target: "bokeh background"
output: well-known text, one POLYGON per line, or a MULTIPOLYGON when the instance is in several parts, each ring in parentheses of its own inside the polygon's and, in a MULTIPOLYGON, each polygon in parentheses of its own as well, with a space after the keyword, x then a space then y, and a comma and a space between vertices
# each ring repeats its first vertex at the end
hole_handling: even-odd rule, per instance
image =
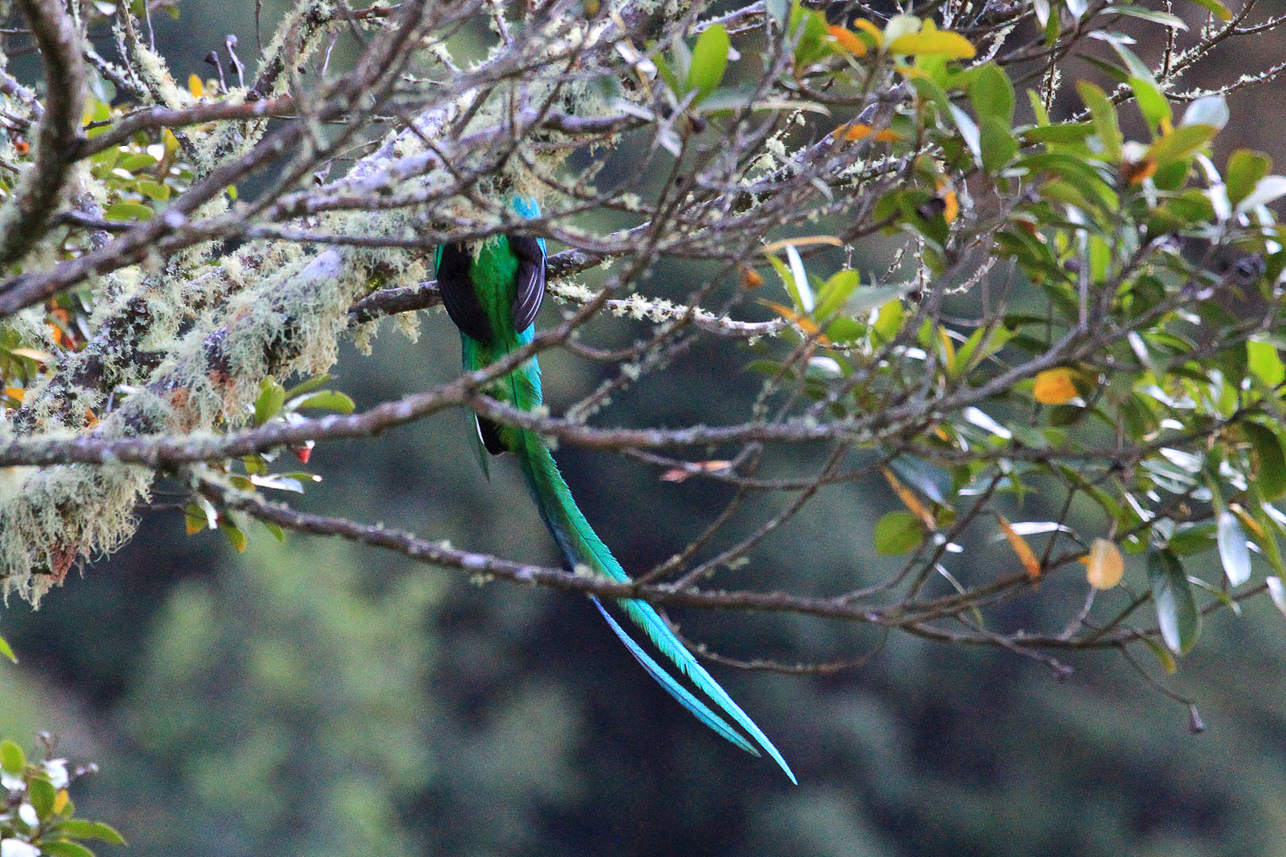
MULTIPOLYGON (((59 754, 102 767, 79 787, 79 812, 119 826, 139 857, 448 855, 523 857, 547 854, 677 855, 1242 855, 1286 854, 1286 624, 1266 601, 1208 622, 1199 646, 1163 684, 1196 702, 1209 730, 1191 735, 1187 708, 1156 691, 1114 652, 1072 656, 1073 676, 1060 683, 1046 666, 1007 652, 956 649, 908 637, 794 618, 673 612, 686 633, 725 654, 818 660, 872 654, 864 665, 828 676, 790 676, 715 668, 717 676, 774 739, 801 779, 793 787, 771 763, 746 756, 701 727, 646 677, 582 598, 463 578, 339 542, 291 536, 284 545, 252 526, 248 550, 238 555, 216 532, 186 537, 181 513, 150 511, 133 543, 49 595, 38 612, 12 600, 0 613, 0 630, 20 653, 20 666, 0 665, 0 733, 34 747, 38 729, 56 734, 59 754)), ((317 448, 312 461, 326 480, 299 502, 303 508, 384 523, 475 549, 552 565, 558 560, 509 463, 497 463, 487 483, 468 452, 465 417, 453 414, 393 432, 373 443, 332 443, 317 448)), ((728 494, 700 481, 661 483, 658 469, 566 448, 557 454, 583 508, 627 569, 645 569, 678 550, 728 494)), ((825 594, 877 570, 870 530, 891 501, 877 484, 849 484, 823 490, 808 513, 765 543, 739 581, 825 594)), ((611 408, 608 423, 720 421, 755 385, 742 350, 710 345, 611 408)), ((364 407, 453 376, 458 366, 458 339, 444 314, 427 313, 418 342, 384 327, 369 357, 346 347, 333 382, 364 407)), ((179 21, 156 15, 158 45, 181 75, 211 73, 200 59, 235 32, 247 57, 254 46, 254 3, 182 2, 179 21)), ((1282 159, 1279 85, 1238 94, 1217 152, 1250 145, 1282 159)), ((556 408, 594 388, 602 368, 556 353, 544 361, 548 396, 556 408)), ((1004 557, 1003 547, 979 544, 956 560, 960 574, 985 573, 1004 557)), ((659 268, 652 285, 677 297, 702 269, 659 268)), ((622 322, 602 322, 588 332, 597 344, 624 344, 642 332, 622 322)), ((1255 63, 1243 52, 1212 74, 1255 63)), ((1038 495, 1024 501, 1029 520, 1043 512, 1038 495)), ((264 24, 277 20, 281 4, 263 3, 264 24)), ((158 504, 178 497, 162 484, 158 504)))

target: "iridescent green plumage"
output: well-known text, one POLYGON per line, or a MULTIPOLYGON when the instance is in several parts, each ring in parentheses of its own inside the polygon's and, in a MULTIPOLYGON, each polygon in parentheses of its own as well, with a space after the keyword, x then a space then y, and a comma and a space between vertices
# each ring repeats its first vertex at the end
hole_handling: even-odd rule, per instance
MULTIPOLYGON (((533 320, 545 286, 545 247, 542 239, 498 236, 472 248, 457 244, 440 247, 437 254, 438 286, 449 314, 461 331, 464 370, 478 370, 506 356, 533 340, 533 320)), ((514 453, 541 516, 558 545, 569 570, 582 566, 620 583, 630 579, 585 519, 543 440, 532 432, 478 418, 478 440, 485 453, 514 453)), ((595 597, 594 604, 634 657, 664 689, 717 734, 756 756, 762 747, 795 782, 793 773, 773 744, 687 650, 649 603, 623 598, 615 602, 661 653, 726 715, 726 720, 693 694, 630 637, 595 597), (727 720, 731 721, 752 738, 753 744, 727 720)), ((524 411, 542 405, 540 370, 534 357, 492 384, 486 392, 498 400, 524 411)), ((513 203, 514 211, 525 218, 540 214, 534 201, 518 197, 513 203)))

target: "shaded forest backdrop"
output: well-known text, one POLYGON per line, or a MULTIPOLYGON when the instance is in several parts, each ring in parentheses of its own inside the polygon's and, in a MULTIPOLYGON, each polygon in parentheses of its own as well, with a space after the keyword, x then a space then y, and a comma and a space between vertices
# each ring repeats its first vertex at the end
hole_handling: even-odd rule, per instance
MULTIPOLYGON (((1201 643, 1163 683, 1196 704, 1208 730, 1191 734, 1188 708, 1148 686, 1122 658, 1101 651, 1058 656, 1075 671, 1062 681, 1045 665, 1009 652, 948 646, 906 635, 780 616, 711 612, 689 625, 681 608, 670 610, 685 631, 726 655, 822 658, 870 652, 867 662, 824 676, 716 669, 720 680, 772 736, 801 779, 795 788, 774 767, 739 753, 699 726, 645 677, 581 597, 497 583, 475 584, 370 549, 294 534, 283 545, 257 526, 239 553, 216 531, 187 536, 178 487, 162 485, 139 533, 124 549, 47 594, 37 612, 11 597, 0 626, 22 662, 0 665, 0 734, 27 742, 40 729, 57 736, 57 754, 102 768, 77 786, 78 812, 114 823, 132 844, 100 852, 146 855, 532 855, 552 853, 635 855, 1268 855, 1286 851, 1286 624, 1264 597, 1209 620, 1201 643)), ((522 489, 510 463, 495 464, 488 484, 468 454, 465 422, 457 411, 392 431, 378 441, 319 444, 310 463, 325 480, 299 507, 418 531, 460 546, 552 566, 558 563, 534 509, 511 501, 522 489)), ((682 548, 733 489, 702 480, 662 481, 655 467, 567 446, 557 453, 582 506, 626 568, 649 568, 682 548)), ((750 584, 788 580, 793 591, 824 591, 835 570, 879 564, 871 534, 880 515, 901 507, 882 479, 824 486, 809 513, 763 542, 745 579, 750 584)), ((360 409, 458 374, 458 336, 444 314, 433 309, 415 343, 386 324, 367 356, 345 345, 330 384, 351 396, 360 409)), ((722 403, 755 394, 742 352, 702 344, 698 357, 646 381, 610 415, 622 424, 723 424, 722 403)), ((254 4, 184 1, 178 20, 155 13, 157 46, 180 74, 212 75, 200 59, 232 33, 254 45, 254 4)), ((1231 96, 1232 121, 1216 142, 1216 161, 1244 146, 1284 159, 1279 84, 1231 96)), ((599 383, 596 365, 559 351, 542 355, 548 398, 556 411, 599 383)), ((1004 542, 977 541, 958 562, 980 570, 1014 562, 1004 542)), ((659 290, 705 276, 701 266, 672 262, 652 273, 659 290)), ((594 330, 598 347, 626 346, 636 334, 626 321, 607 321, 594 330)), ((1020 503, 1029 521, 1059 515, 1035 492, 1020 503)), ((1020 626, 1032 605, 1018 602, 1008 618, 1020 626)), ((1271 57, 1281 38, 1254 46, 1271 57)))

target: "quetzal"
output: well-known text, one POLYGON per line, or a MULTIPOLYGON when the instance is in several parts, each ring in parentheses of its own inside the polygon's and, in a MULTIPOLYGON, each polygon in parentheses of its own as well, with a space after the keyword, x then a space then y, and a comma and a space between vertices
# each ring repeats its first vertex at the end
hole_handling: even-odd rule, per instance
MULTIPOLYGON (((543 238, 499 235, 474 245, 450 244, 439 247, 436 254, 437 286, 448 314, 461 332, 464 371, 477 371, 533 340, 535 316, 543 298, 546 281, 546 250, 543 238)), ((626 582, 630 579, 580 511, 548 448, 536 433, 477 417, 476 421, 480 455, 485 469, 486 454, 514 453, 541 516, 559 548, 568 571, 583 565, 612 580, 626 582)), ((774 745, 688 651, 649 603, 622 598, 616 603, 668 660, 726 715, 726 719, 695 696, 630 637, 597 598, 590 599, 633 656, 663 688, 717 734, 756 756, 761 746, 795 782, 795 776, 774 745), (753 744, 727 721, 735 723, 759 745, 753 744)), ((540 370, 534 357, 489 386, 485 391, 497 400, 525 411, 542 405, 540 370)), ((513 197, 512 210, 523 218, 539 217, 539 205, 529 197, 513 197)))

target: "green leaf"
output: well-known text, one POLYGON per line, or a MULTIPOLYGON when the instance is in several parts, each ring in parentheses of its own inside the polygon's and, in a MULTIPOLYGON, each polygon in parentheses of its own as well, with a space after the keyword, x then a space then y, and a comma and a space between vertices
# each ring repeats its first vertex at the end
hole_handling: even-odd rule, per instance
POLYGON ((293 403, 293 408, 323 409, 345 414, 351 414, 355 409, 355 404, 351 398, 342 392, 331 390, 323 390, 309 395, 293 403))
POLYGON ((0 742, 0 769, 5 773, 17 776, 22 774, 26 765, 24 753, 16 743, 6 739, 0 742))
POLYGON ((1286 493, 1286 456, 1279 436, 1272 428, 1253 421, 1246 421, 1241 424, 1243 432, 1250 443, 1257 461, 1255 476, 1255 486, 1266 500, 1274 500, 1286 493))
POLYGON ((1104 157, 1111 163, 1118 163, 1121 159, 1123 139, 1119 126, 1116 109, 1101 88, 1086 81, 1078 81, 1077 89, 1090 112, 1092 121, 1099 139, 1102 144, 1104 157))
POLYGON ((1246 535, 1237 517, 1230 511, 1225 509, 1218 514, 1217 535, 1218 548, 1222 564, 1229 581, 1234 586, 1239 586, 1249 579, 1251 572, 1251 562, 1246 535))
POLYGON ((0 655, 6 658, 12 662, 17 664, 17 659, 13 649, 7 641, 2 637, 0 637, 0 655))
POLYGON ((874 541, 877 552, 882 555, 899 555, 913 550, 923 539, 925 535, 923 524, 917 516, 906 510, 896 510, 885 514, 877 522, 874 533, 874 541))
POLYGON ((1187 25, 1182 19, 1175 15, 1161 11, 1148 9, 1133 5, 1122 5, 1120 6, 1110 6, 1104 9, 1102 13, 1118 13, 1157 23, 1173 29, 1185 31, 1189 29, 1187 25))
POLYGON ((981 123, 979 142, 984 169, 993 174, 998 172, 1012 161, 1018 151, 1018 144, 1013 136, 1009 123, 994 116, 984 116, 981 123))
POLYGON ((322 374, 313 377, 287 389, 286 394, 288 399, 293 399, 304 394, 320 388, 332 379, 329 374, 322 374))
POLYGON ((1148 554, 1147 569, 1162 638, 1169 650, 1181 656, 1191 650, 1199 634, 1201 622, 1192 590, 1178 558, 1168 551, 1153 549, 1148 554))
POLYGON ((1232 17, 1232 12, 1219 0, 1192 0, 1196 5, 1200 6, 1208 11, 1221 21, 1228 22, 1232 17))
POLYGON ((45 822, 52 817, 56 799, 57 791, 48 778, 43 776, 30 776, 28 783, 28 797, 40 820, 45 822))
POLYGON ((220 518, 219 525, 220 530, 237 552, 242 552, 245 550, 247 542, 245 534, 228 517, 224 516, 220 518))
POLYGON ((1073 144, 1082 142, 1088 137, 1094 133, 1094 126, 1088 122, 1069 122, 1052 125, 1046 125, 1027 129, 1021 132, 1022 139, 1029 143, 1062 144, 1073 144))
POLYGON ((167 185, 152 180, 144 179, 140 179, 136 185, 138 192, 155 201, 167 201, 171 194, 171 188, 167 185))
POLYGON ((1261 339, 1253 338, 1246 342, 1247 359, 1250 372, 1254 375, 1268 388, 1274 389, 1286 381, 1286 366, 1283 362, 1275 344, 1261 339))
POLYGON ((154 213, 151 207, 140 203, 130 202, 117 202, 107 207, 104 213, 105 218, 109 220, 128 221, 138 221, 151 219, 154 213))
POLYGON ((79 819, 70 819, 57 825, 55 832, 61 836, 74 839, 92 839, 104 841, 118 845, 126 845, 127 843, 118 831, 105 823, 79 819))
POLYGON ((730 39, 725 28, 720 24, 714 24, 703 31, 696 42, 687 79, 687 89, 698 91, 693 104, 698 103, 707 97, 718 87, 724 76, 728 63, 730 39))
POLYGON ((1172 119, 1172 111, 1169 103, 1156 84, 1151 80, 1136 77, 1132 77, 1129 82, 1133 90, 1141 112, 1151 129, 1155 130, 1172 119))
POLYGON ((905 319, 905 308, 900 298, 887 302, 881 306, 872 327, 872 331, 877 340, 878 344, 885 344, 893 341, 901 329, 905 319))
POLYGON ((127 154, 121 158, 117 164, 118 168, 123 169, 129 172, 135 173, 141 170, 150 170, 158 165, 157 159, 150 155, 145 153, 127 154))
POLYGON ((41 846, 41 854, 50 857, 95 857, 94 852, 84 846, 74 842, 63 840, 57 841, 42 841, 41 846))
POLYGON ((1148 148, 1145 158, 1154 161, 1159 169, 1189 156, 1208 143, 1218 133, 1218 127, 1208 124, 1190 124, 1181 126, 1154 141, 1148 148))
POLYGON ((1008 75, 995 65, 989 63, 980 67, 969 86, 968 95, 976 113, 981 119, 991 116, 1004 123, 1006 127, 1012 125, 1015 107, 1015 93, 1008 75))
POLYGON ((265 377, 260 383, 260 393, 254 404, 254 425, 260 426, 279 413, 285 400, 285 390, 273 377, 265 377))
POLYGON ((1271 168, 1271 158, 1264 153, 1247 149, 1240 149, 1233 153, 1229 158, 1224 175, 1229 201, 1235 206, 1248 196, 1260 181, 1268 175, 1271 168))
POLYGON ((1271 202, 1286 194, 1286 176, 1276 175, 1268 175, 1257 182, 1252 192, 1245 197, 1235 208, 1240 213, 1271 202))
POLYGON ((824 320, 841 308, 852 294, 859 284, 859 273, 853 269, 843 269, 830 277, 817 294, 817 303, 814 312, 814 317, 819 320, 824 320))
POLYGON ((263 520, 261 522, 266 530, 267 529, 280 543, 285 543, 285 534, 282 528, 277 524, 271 521, 263 520))
POLYGON ((1129 77, 1134 77, 1149 81, 1156 82, 1150 68, 1126 45, 1125 37, 1116 38, 1099 30, 1100 35, 1106 36, 1105 39, 1121 58, 1125 64, 1129 77))
POLYGON ((1143 641, 1154 654, 1167 674, 1172 674, 1176 672, 1177 668, 1177 663, 1171 652, 1158 642, 1149 637, 1144 637, 1143 641))

